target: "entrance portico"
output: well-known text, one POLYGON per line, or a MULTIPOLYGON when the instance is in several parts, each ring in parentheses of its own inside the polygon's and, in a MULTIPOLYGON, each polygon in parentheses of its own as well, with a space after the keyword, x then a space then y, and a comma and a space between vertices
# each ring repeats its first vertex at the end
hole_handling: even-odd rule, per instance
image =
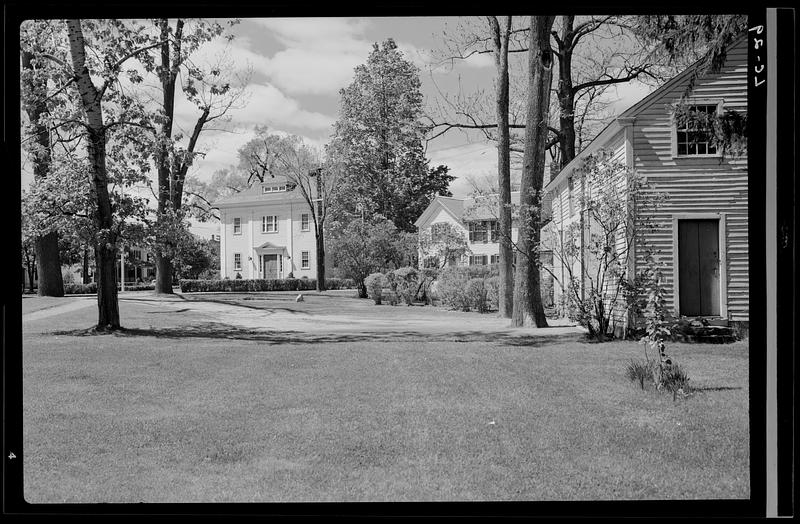
POLYGON ((272 279, 285 278, 290 271, 286 271, 284 267, 289 267, 288 261, 290 258, 288 252, 284 246, 278 246, 269 242, 263 244, 254 248, 258 261, 258 278, 267 279, 272 279))

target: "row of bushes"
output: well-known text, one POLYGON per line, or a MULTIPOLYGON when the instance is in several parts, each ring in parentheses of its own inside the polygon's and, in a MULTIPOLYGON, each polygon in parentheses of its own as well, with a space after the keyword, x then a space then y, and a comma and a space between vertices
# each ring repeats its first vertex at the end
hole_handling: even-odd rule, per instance
MULTIPOLYGON (((300 278, 302 279, 234 279, 212 280, 198 280, 180 279, 180 287, 182 292, 236 292, 259 291, 304 291, 316 289, 316 279, 300 278)), ((355 289, 355 282, 351 279, 330 278, 325 280, 326 289, 330 290, 345 289, 355 289)))
POLYGON ((458 310, 485 312, 498 309, 499 287, 498 267, 494 266, 466 266, 448 267, 441 269, 416 269, 409 266, 384 273, 372 273, 365 280, 368 295, 378 305, 387 299, 392 306, 401 300, 409 305, 416 301, 423 301, 430 304, 441 304, 458 310))
MULTIPOLYGON (((78 283, 64 283, 64 292, 66 295, 75 294, 93 294, 97 293, 97 284, 94 282, 86 284, 78 283)), ((125 291, 135 291, 154 290, 155 288, 154 284, 125 284, 125 291)), ((121 286, 118 284, 118 290, 121 290, 121 286)))
POLYGON ((367 276, 365 280, 368 296, 374 300, 376 304, 381 304, 384 298, 388 299, 393 306, 401 299, 409 306, 418 300, 425 300, 428 293, 429 286, 436 276, 435 271, 427 269, 419 270, 412 267, 403 267, 386 273, 374 273, 367 276))

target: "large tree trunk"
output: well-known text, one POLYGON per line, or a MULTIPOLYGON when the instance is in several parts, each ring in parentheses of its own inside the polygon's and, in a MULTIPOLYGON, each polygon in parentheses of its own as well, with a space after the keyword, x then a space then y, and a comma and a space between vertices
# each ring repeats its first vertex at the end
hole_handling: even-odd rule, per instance
POLYGON ((119 315, 116 270, 116 249, 109 249, 105 243, 99 243, 95 249, 97 281, 97 298, 99 313, 97 330, 113 330, 120 328, 119 315))
POLYGON ((509 98, 508 46, 511 27, 511 16, 506 16, 505 27, 501 27, 496 17, 489 17, 494 35, 495 61, 497 73, 496 92, 496 110, 498 125, 498 175, 499 197, 499 232, 500 236, 499 249, 499 313, 501 317, 512 318, 514 281, 513 268, 513 248, 511 240, 512 223, 511 200, 510 161, 509 98))
POLYGON ((82 284, 90 284, 89 275, 88 251, 89 249, 84 249, 83 252, 82 278, 82 284))
POLYGON ((169 258, 156 252, 154 256, 155 260, 156 271, 155 292, 160 293, 172 294, 173 292, 172 282, 173 270, 172 263, 169 258))
MULTIPOLYGON (((32 104, 25 104, 25 109, 30 121, 34 127, 37 147, 33 161, 34 180, 39 180, 47 176, 50 168, 51 154, 51 147, 49 130, 47 125, 42 119, 47 112, 46 99, 46 85, 36 82, 32 76, 30 80, 29 90, 35 94, 32 104)), ((37 257, 37 270, 39 278, 38 291, 39 296, 53 296, 60 297, 64 295, 64 289, 58 245, 58 232, 51 232, 36 239, 35 246, 37 257)), ((22 67, 33 72, 32 61, 34 57, 30 51, 22 51, 21 56, 22 67)))
POLYGON ((575 16, 563 16, 559 52, 559 74, 557 94, 560 113, 559 120, 559 142, 560 166, 562 170, 576 156, 575 107, 575 95, 572 78, 572 54, 575 46, 573 29, 575 16))
POLYGON ((325 279, 325 262, 324 239, 323 229, 321 225, 317 226, 316 247, 316 288, 317 292, 326 290, 325 279))
POLYGON ((512 326, 523 326, 532 323, 537 327, 547 327, 547 322, 542 304, 538 260, 538 250, 540 237, 541 193, 544 178, 545 148, 548 132, 549 95, 552 77, 553 54, 549 42, 554 16, 532 16, 531 21, 529 55, 529 82, 525 141, 521 187, 521 203, 518 248, 520 252, 516 267, 512 326))
POLYGON ((37 266, 37 271, 39 276, 38 291, 38 296, 50 296, 59 297, 64 296, 64 287, 59 256, 58 235, 55 231, 38 238, 35 242, 37 266))
POLYGON ((113 218, 108 188, 108 181, 106 167, 106 138, 102 112, 101 95, 92 82, 89 71, 85 63, 85 42, 79 20, 67 20, 67 24, 71 57, 77 85, 86 117, 88 135, 87 152, 91 167, 92 181, 91 190, 95 192, 96 206, 94 213, 95 224, 98 229, 98 240, 95 249, 98 307, 98 330, 113 330, 120 328, 115 264, 117 248, 116 243, 116 235, 113 228, 113 218))
MULTIPOLYGON (((156 157, 156 163, 158 174, 158 203, 157 207, 159 219, 171 208, 171 171, 169 149, 169 143, 172 137, 177 70, 171 57, 172 45, 180 49, 180 33, 183 23, 179 19, 176 31, 177 35, 175 41, 171 43, 169 23, 168 19, 160 19, 158 23, 162 40, 160 77, 162 88, 162 100, 164 115, 156 157)), ((162 253, 169 251, 168 239, 156 239, 155 261, 156 271, 155 293, 172 294, 172 262, 162 253), (159 247, 164 251, 159 253, 159 247)), ((180 58, 175 56, 176 61, 180 58)))

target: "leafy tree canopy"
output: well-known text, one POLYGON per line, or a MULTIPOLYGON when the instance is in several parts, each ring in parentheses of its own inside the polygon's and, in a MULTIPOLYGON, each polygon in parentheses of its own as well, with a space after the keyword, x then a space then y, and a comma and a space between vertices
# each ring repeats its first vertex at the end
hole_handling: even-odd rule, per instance
POLYGON ((341 210, 354 213, 359 209, 370 215, 381 215, 389 219, 401 230, 413 232, 415 221, 437 194, 449 196, 448 185, 454 178, 445 166, 429 167, 423 146, 426 129, 420 120, 423 113, 418 68, 403 57, 394 40, 388 39, 379 46, 376 42, 366 64, 356 67, 354 80, 348 87, 341 90, 340 115, 335 127, 333 140, 329 148, 329 156, 341 158, 344 165, 343 189, 340 193, 341 210))

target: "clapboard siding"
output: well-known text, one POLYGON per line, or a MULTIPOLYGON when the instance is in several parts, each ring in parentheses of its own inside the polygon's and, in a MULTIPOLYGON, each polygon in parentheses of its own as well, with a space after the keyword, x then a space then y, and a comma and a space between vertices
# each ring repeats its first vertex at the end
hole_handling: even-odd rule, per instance
MULTIPOLYGON (((673 157, 673 142, 672 104, 683 95, 688 84, 684 81, 677 83, 641 109, 633 121, 633 165, 637 172, 647 178, 649 189, 667 194, 668 199, 649 216, 661 229, 648 235, 646 239, 649 246, 660 252, 659 256, 666 264, 667 296, 668 306, 675 308, 675 299, 672 288, 677 269, 672 220, 681 216, 724 215, 725 230, 720 226, 720 234, 725 238, 727 305, 728 317, 732 320, 747 321, 749 312, 748 239, 747 203, 748 195, 747 160, 745 156, 737 158, 703 157, 673 157)), ((728 51, 726 64, 720 73, 699 78, 688 100, 715 102, 721 99, 724 109, 747 112, 747 44, 743 41, 728 51)), ((643 262, 641 253, 637 253, 637 265, 643 262)))

